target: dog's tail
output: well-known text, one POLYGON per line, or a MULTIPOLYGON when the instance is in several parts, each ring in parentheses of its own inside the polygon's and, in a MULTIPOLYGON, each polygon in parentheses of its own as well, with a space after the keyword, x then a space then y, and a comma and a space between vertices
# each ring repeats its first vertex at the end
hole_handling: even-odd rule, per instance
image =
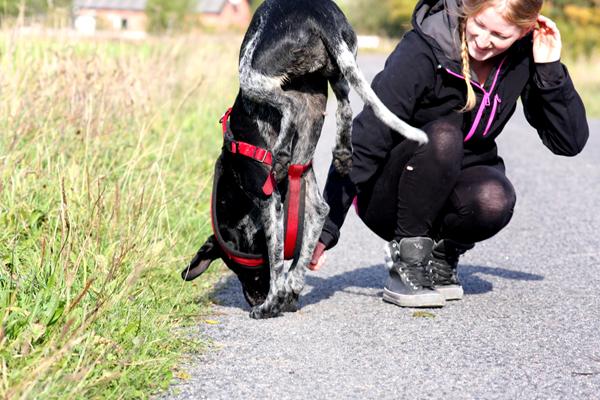
POLYGON ((390 111, 381 101, 374 92, 358 67, 355 56, 344 40, 340 38, 336 46, 330 50, 334 56, 339 67, 342 73, 350 84, 358 93, 365 103, 371 107, 378 118, 392 129, 403 135, 407 138, 422 143, 427 143, 428 140, 426 135, 423 131, 412 126, 403 121, 390 111))

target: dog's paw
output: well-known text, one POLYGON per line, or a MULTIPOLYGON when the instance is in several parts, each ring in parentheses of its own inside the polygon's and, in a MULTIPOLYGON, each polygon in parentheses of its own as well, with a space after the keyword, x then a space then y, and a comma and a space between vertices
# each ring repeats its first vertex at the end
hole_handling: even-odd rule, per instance
POLYGON ((295 293, 292 293, 286 297, 282 306, 282 311, 285 312, 297 312, 299 309, 299 295, 295 293))
POLYGON ((265 307, 262 305, 253 307, 249 314, 250 318, 257 319, 263 319, 276 317, 281 316, 281 312, 277 308, 273 307, 265 307))
POLYGON ((261 306, 256 306, 252 308, 249 314, 250 318, 257 319, 261 319, 265 318, 262 309, 259 307, 261 306))
POLYGON ((288 173, 288 169, 290 165, 291 161, 291 155, 285 151, 281 151, 274 155, 273 169, 273 173, 275 178, 277 182, 280 182, 287 177, 288 173))
POLYGON ((289 160, 287 162, 283 160, 277 160, 273 165, 273 174, 275 179, 278 183, 282 181, 287 177, 289 165, 290 165, 289 160))
POLYGON ((266 299, 267 293, 266 293, 258 288, 251 287, 242 283, 242 288, 243 294, 246 300, 251 307, 254 307, 263 303, 266 299))
POLYGON ((347 175, 350 171, 352 167, 352 153, 350 150, 343 148, 337 148, 333 150, 333 164, 337 172, 342 175, 347 175))

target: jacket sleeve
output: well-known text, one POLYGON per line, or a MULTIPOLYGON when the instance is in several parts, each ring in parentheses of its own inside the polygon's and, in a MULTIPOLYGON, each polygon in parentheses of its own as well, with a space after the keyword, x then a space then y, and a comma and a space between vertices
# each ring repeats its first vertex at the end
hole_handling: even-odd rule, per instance
POLYGON ((537 131, 544 145, 557 155, 574 156, 582 150, 588 139, 589 131, 584 105, 576 90, 565 66, 558 61, 549 63, 534 64, 532 74, 521 95, 525 115, 528 121, 537 131))
MULTIPOLYGON (((346 177, 340 176, 332 165, 330 169, 324 191, 324 197, 331 208, 320 239, 328 248, 333 247, 339 239, 340 231, 348 210, 356 194, 366 189, 368 183, 377 172, 394 146, 400 142, 403 138, 380 121, 369 106, 365 106, 361 113, 354 119, 352 128, 353 164, 350 174, 346 177)), ((409 31, 386 61, 384 69, 376 75, 372 83, 373 91, 393 113, 408 123, 412 125, 415 106, 419 101, 434 85, 435 73, 435 62, 430 48, 416 33, 409 31)))

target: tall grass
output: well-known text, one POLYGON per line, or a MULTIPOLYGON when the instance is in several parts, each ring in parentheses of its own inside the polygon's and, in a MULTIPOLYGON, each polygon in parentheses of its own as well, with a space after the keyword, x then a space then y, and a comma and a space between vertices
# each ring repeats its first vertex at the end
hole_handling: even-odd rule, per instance
POLYGON ((109 41, 46 40, 41 38, 19 38, 3 32, 0 41, 0 398, 143 398, 169 384, 180 354, 202 347, 201 338, 180 336, 176 328, 188 325, 206 313, 211 279, 185 285, 177 274, 209 231, 208 210, 212 163, 221 146, 217 118, 234 99, 237 84, 235 71, 240 38, 191 37, 175 39, 152 39, 140 44, 109 41))
POLYGON ((568 59, 565 62, 569 69, 569 73, 572 77, 575 86, 582 99, 585 106, 588 118, 600 118, 600 54, 595 54, 588 58, 581 57, 577 59, 568 59))

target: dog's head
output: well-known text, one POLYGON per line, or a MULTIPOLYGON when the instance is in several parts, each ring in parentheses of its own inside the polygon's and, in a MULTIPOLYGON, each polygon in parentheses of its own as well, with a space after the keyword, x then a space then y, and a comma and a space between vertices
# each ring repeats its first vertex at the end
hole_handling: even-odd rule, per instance
POLYGON ((236 274, 241 284, 243 294, 249 305, 253 307, 262 304, 266 298, 269 290, 270 274, 268 266, 264 265, 264 264, 257 267, 247 267, 237 263, 230 259, 225 258, 224 261, 227 266, 236 274))
POLYGON ((204 273, 215 259, 221 258, 230 270, 236 274, 241 284, 244 297, 251 307, 264 303, 269 290, 269 286, 270 274, 268 265, 261 265, 254 267, 248 267, 238 263, 231 259, 223 252, 214 235, 211 235, 202 246, 188 265, 181 273, 181 277, 186 281, 190 281, 195 279, 204 273))

